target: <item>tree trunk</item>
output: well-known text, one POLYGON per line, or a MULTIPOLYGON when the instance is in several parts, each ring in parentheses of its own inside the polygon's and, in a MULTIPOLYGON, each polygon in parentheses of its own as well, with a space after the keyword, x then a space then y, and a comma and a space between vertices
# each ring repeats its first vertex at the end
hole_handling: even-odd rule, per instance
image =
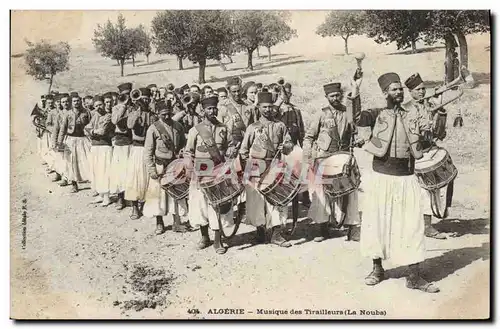
POLYGON ((149 63, 149 54, 146 55, 147 63, 148 65, 149 63))
POLYGON ((257 54, 257 58, 260 58, 260 54, 259 47, 256 48, 257 54))
POLYGON ((411 40, 411 43, 412 53, 415 54, 417 50, 416 45, 416 40, 411 40))
POLYGON ((459 45, 460 51, 459 55, 460 57, 460 66, 463 67, 464 65, 467 70, 468 68, 468 47, 465 35, 462 31, 456 31, 455 34, 457 37, 459 45))
POLYGON ((124 65, 125 61, 126 60, 122 59, 118 62, 120 63, 121 71, 121 77, 125 76, 124 75, 124 65))
POLYGON ((349 54, 348 47, 348 36, 346 37, 341 37, 343 38, 345 43, 344 42, 344 46, 345 54, 347 55, 349 54))
POLYGON ((53 79, 54 75, 51 75, 49 80, 49 84, 48 91, 47 93, 50 94, 51 88, 53 83, 53 79))
POLYGON ((199 84, 204 84, 205 82, 205 73, 206 63, 206 59, 204 59, 199 61, 199 81, 198 79, 199 84))
POLYGON ((120 65, 120 63, 119 59, 116 59, 117 65, 120 65))
POLYGON ((267 47, 268 53, 268 61, 271 62, 272 56, 271 51, 271 47, 267 47))
POLYGON ((252 57, 254 49, 248 48, 247 47, 248 57, 248 62, 247 69, 252 70, 253 70, 253 66, 252 57))
POLYGON ((454 80, 453 59, 454 40, 453 35, 449 34, 445 35, 445 84, 454 80))
POLYGON ((179 70, 183 70, 183 62, 181 57, 179 56, 177 56, 178 62, 178 64, 179 70))
POLYGON ((135 56, 132 56, 133 67, 135 67, 135 56))
POLYGON ((231 56, 230 55, 226 55, 226 56, 229 60, 232 65, 233 61, 233 60, 231 56))

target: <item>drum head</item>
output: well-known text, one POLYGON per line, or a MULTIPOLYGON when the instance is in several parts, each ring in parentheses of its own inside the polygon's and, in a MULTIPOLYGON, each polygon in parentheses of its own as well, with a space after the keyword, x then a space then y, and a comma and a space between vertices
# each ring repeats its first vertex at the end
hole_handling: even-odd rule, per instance
POLYGON ((415 160, 415 170, 420 170, 431 167, 432 166, 442 161, 448 154, 448 153, 445 149, 441 148, 434 148, 423 154, 423 156, 421 159, 415 160))
POLYGON ((185 165, 183 160, 181 159, 177 159, 170 163, 167 167, 165 175, 164 175, 160 181, 161 185, 168 185, 173 183, 179 179, 183 178, 185 175, 185 165))
POLYGON ((269 169, 265 175, 261 178, 261 181, 259 187, 260 190, 263 190, 270 186, 272 186, 276 184, 282 180, 285 175, 287 168, 288 168, 285 162, 280 161, 279 160, 277 165, 270 168, 269 169))
POLYGON ((317 171, 321 170, 321 173, 326 176, 333 176, 342 173, 344 166, 348 161, 350 157, 350 154, 346 152, 339 152, 325 159, 319 161, 317 165, 317 171))

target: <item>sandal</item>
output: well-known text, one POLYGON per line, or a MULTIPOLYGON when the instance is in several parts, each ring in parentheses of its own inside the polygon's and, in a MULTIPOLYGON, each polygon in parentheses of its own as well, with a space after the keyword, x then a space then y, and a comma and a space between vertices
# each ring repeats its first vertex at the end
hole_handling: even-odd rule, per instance
POLYGON ((406 287, 412 289, 417 289, 427 293, 436 293, 440 291, 440 290, 437 286, 432 283, 428 282, 424 279, 420 277, 415 281, 411 280, 408 277, 406 283, 406 287))

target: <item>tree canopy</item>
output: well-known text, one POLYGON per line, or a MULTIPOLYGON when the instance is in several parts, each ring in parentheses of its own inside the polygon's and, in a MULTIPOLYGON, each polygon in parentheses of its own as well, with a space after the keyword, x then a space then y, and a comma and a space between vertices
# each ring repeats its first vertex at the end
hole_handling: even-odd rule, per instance
POLYGON ((271 47, 273 47, 280 43, 285 42, 289 40, 293 37, 297 36, 296 30, 292 29, 287 23, 284 17, 277 13, 268 13, 268 14, 263 21, 263 24, 262 28, 264 32, 261 45, 266 47, 268 49, 269 57, 269 62, 271 59, 271 47))
POLYGON ((71 49, 68 43, 64 42, 53 44, 46 40, 41 40, 40 42, 34 43, 27 41, 28 48, 24 56, 26 65, 26 73, 37 80, 42 80, 49 79, 49 85, 48 92, 50 92, 52 85, 54 76, 59 72, 65 71, 69 69, 69 57, 71 49))
POLYGON ((348 39, 353 35, 360 35, 364 33, 365 29, 365 11, 353 11, 344 10, 340 11, 330 11, 322 24, 317 27, 316 34, 317 34, 323 37, 340 36, 344 41, 344 48, 345 54, 349 54, 348 45, 348 39))

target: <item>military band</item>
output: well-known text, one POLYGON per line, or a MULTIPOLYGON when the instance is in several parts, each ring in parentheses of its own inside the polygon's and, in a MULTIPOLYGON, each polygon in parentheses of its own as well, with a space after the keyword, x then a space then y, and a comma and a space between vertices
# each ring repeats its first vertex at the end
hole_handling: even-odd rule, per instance
POLYGON ((165 233, 164 216, 172 216, 172 231, 182 233, 198 229, 201 235, 196 247, 199 251, 211 245, 209 230, 213 232, 213 246, 217 254, 227 253, 224 229, 235 228, 242 222, 256 227, 256 243, 268 242, 279 247, 292 247, 290 237, 285 233, 289 206, 300 200, 308 210, 307 216, 320 228, 314 234, 314 241, 320 242, 330 238, 329 225, 347 228, 349 240, 359 241, 362 255, 372 260, 373 269, 365 279, 367 285, 376 285, 386 278, 382 261, 388 259, 394 264, 408 266, 406 287, 430 293, 438 292, 439 288, 424 279, 419 265, 425 260, 424 236, 443 240, 446 236, 431 226, 432 215, 439 217, 432 207, 436 193, 453 187, 453 179, 435 189, 422 185, 415 173, 415 165, 446 136, 446 112, 441 103, 441 92, 426 98, 426 87, 419 74, 415 73, 404 81, 412 99, 404 104, 403 85, 398 74, 392 72, 380 75, 378 83, 387 105, 381 109, 362 105, 360 90, 363 77, 360 65, 348 90, 338 81, 325 84, 322 91, 328 103, 313 117, 306 130, 302 110, 291 102, 292 85, 283 80, 267 85, 231 77, 223 87, 188 85, 177 87, 170 83, 164 87, 155 84, 133 89, 132 83, 122 83, 116 89, 82 99, 77 92, 44 94, 32 113, 37 132, 39 154, 54 182, 71 186, 71 192, 78 192, 80 183, 89 181, 96 197, 90 202, 105 207, 114 202, 119 210, 131 205, 130 219, 136 220, 143 217, 156 218, 156 234, 165 233), (323 164, 338 161, 341 155, 348 159, 331 178, 345 177, 358 169, 352 148, 363 146, 364 150, 373 155, 372 172, 363 173, 364 189, 363 205, 358 202, 358 184, 343 194, 335 190, 335 184, 320 179, 327 177, 323 164), (307 174, 307 182, 296 182, 286 180, 290 158, 307 174), (221 182, 227 173, 242 190, 227 197, 221 182), (370 127, 372 136, 364 142, 357 135, 357 127, 370 127), (266 192, 280 185, 285 194, 273 199, 266 192), (270 175, 283 166, 285 174, 270 175), (208 187, 222 186, 217 195, 208 187), (181 217, 187 215, 190 223, 183 223, 181 217))

